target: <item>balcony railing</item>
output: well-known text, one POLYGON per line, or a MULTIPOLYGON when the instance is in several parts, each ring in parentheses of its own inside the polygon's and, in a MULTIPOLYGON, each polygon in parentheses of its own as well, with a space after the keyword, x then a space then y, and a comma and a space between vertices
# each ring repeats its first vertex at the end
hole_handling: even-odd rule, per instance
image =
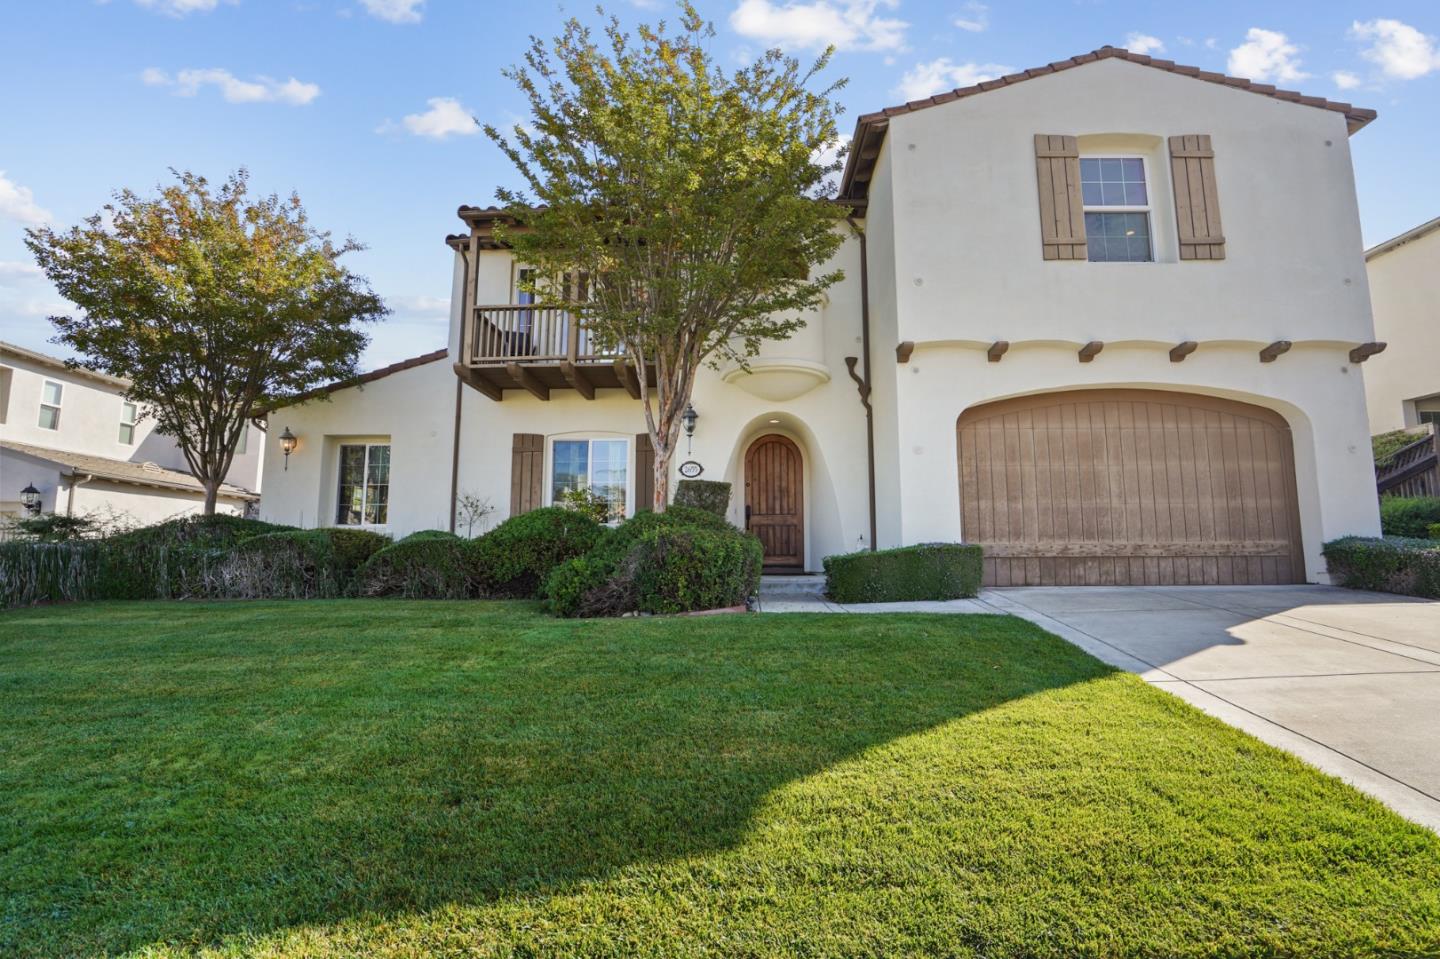
POLYGON ((623 354, 617 350, 600 350, 590 332, 576 314, 564 308, 542 308, 530 305, 475 306, 466 337, 468 366, 569 362, 573 364, 611 362, 623 354))

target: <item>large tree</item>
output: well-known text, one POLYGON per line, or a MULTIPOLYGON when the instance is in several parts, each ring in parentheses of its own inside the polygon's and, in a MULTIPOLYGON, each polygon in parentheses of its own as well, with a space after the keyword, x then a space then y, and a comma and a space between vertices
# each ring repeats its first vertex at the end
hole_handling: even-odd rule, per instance
POLYGON ((800 318, 842 274, 811 269, 831 258, 843 241, 838 222, 846 212, 830 201, 829 176, 838 170, 835 93, 844 81, 810 89, 831 55, 823 54, 809 68, 773 49, 732 74, 721 69, 706 49, 714 29, 686 2, 676 31, 642 25, 633 38, 611 17, 601 43, 576 19, 549 46, 536 38, 522 65, 504 72, 528 98, 531 118, 506 135, 487 125, 486 132, 520 170, 529 191, 498 191, 518 226, 500 230, 520 261, 534 268, 533 291, 542 299, 565 300, 564 277, 588 274, 589 299, 575 307, 599 344, 623 355, 636 371, 655 457, 654 510, 665 510, 670 466, 697 372, 705 363, 746 362, 765 340, 784 339, 804 324, 800 318), (649 366, 656 371, 653 390, 646 380, 649 366))
POLYGON ((57 290, 80 309, 79 315, 50 317, 59 332, 53 341, 73 348, 88 366, 131 381, 127 396, 155 419, 156 430, 177 440, 192 473, 205 488, 205 514, 213 514, 217 495, 245 426, 272 402, 354 374, 367 337, 357 324, 381 318, 388 310, 364 280, 340 265, 340 256, 363 248, 351 239, 339 244, 310 225, 298 196, 250 196, 248 174, 242 168, 213 191, 206 179, 185 171, 151 199, 123 189, 102 212, 61 233, 47 228, 27 230, 26 243, 57 290))

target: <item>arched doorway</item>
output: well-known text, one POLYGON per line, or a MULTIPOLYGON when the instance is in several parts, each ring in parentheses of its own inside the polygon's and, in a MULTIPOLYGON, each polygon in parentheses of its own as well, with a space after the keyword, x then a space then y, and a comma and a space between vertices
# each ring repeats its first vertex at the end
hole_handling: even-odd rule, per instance
POLYGON ((745 509, 746 527, 759 538, 764 548, 764 563, 767 568, 802 568, 804 563, 804 486, 803 463, 799 447, 787 437, 776 434, 767 434, 756 439, 747 450, 744 463, 745 509))
POLYGON ((1034 395, 981 405, 965 411, 956 422, 963 538, 985 547, 985 585, 1097 585, 1268 584, 1304 582, 1292 436, 1286 420, 1276 412, 1250 404, 1188 393, 1131 389, 1097 389, 1034 395))

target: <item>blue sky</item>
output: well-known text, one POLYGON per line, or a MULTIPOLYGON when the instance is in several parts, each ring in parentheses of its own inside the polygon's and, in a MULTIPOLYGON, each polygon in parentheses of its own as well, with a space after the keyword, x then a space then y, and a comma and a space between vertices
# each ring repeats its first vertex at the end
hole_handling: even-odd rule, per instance
MULTIPOLYGON (((516 122, 523 105, 499 69, 519 59, 530 33, 551 37, 571 13, 594 20, 593 5, 454 0, 10 0, 0 10, 0 338, 55 353, 45 315, 67 309, 34 269, 21 242, 22 227, 43 221, 66 226, 98 210, 116 187, 150 191, 174 166, 218 178, 244 164, 257 190, 299 193, 317 225, 368 244, 352 261, 394 308, 394 317, 375 328, 364 365, 379 365, 442 346, 452 262, 442 236, 458 230, 457 205, 492 203, 496 184, 515 182, 506 160, 468 123, 470 114, 501 125, 516 122)), ((1367 246, 1440 214, 1440 178, 1433 175, 1440 142, 1440 8, 1433 0, 1159 3, 1136 0, 701 0, 700 9, 716 23, 715 53, 731 65, 770 45, 805 56, 831 42, 839 48, 830 75, 847 77, 845 132, 860 113, 994 75, 1067 57, 1109 43, 1378 109, 1381 118, 1352 139, 1367 246)), ((661 0, 611 0, 607 7, 629 24, 674 14, 661 0)))

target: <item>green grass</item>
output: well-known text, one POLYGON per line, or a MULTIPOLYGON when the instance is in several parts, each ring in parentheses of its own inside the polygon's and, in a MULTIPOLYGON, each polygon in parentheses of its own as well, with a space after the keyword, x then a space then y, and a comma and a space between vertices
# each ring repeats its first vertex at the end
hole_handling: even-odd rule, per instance
POLYGON ((0 955, 522 956, 733 956, 784 955, 1169 956, 1434 954, 1440 941, 1440 840, 1358 793, 1019 620, 997 617, 811 616, 555 621, 526 604, 349 602, 79 605, 0 615, 0 955))

